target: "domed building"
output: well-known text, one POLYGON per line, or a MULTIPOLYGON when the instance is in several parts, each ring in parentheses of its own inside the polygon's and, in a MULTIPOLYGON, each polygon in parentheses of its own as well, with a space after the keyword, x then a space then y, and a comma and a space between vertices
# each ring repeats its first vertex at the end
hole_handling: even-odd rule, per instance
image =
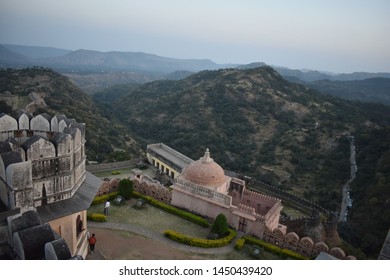
POLYGON ((209 148, 207 149, 204 156, 197 161, 190 163, 184 170, 181 176, 186 180, 193 183, 201 185, 218 192, 226 194, 229 181, 229 177, 225 176, 224 171, 221 166, 216 163, 210 156, 209 148))
POLYGON ((176 178, 173 187, 171 204, 176 206, 212 219, 215 219, 218 214, 223 213, 227 218, 229 225, 238 230, 262 238, 265 230, 273 230, 278 227, 281 209, 282 209, 281 200, 254 191, 246 190, 245 181, 234 177, 227 176, 222 167, 213 160, 210 155, 210 151, 206 149, 204 156, 197 161, 193 161, 184 167, 180 175, 176 178))
MULTIPOLYGON (((315 241, 309 236, 300 237, 285 225, 279 223, 282 206, 280 199, 247 189, 244 181, 236 177, 234 173, 228 172, 231 176, 227 175, 221 166, 211 158, 210 151, 206 149, 204 156, 195 161, 162 143, 156 143, 147 145, 147 159, 159 172, 165 174, 174 180, 172 186, 168 187, 149 177, 140 170, 134 169, 131 178, 135 183, 135 191, 151 196, 161 201, 214 220, 221 213, 225 215, 230 226, 240 232, 257 237, 276 246, 294 251, 308 257, 316 257, 321 252, 325 252, 339 259, 357 259, 352 256, 348 256, 338 247, 331 248, 323 241, 315 241)), ((309 221, 311 218, 302 220, 309 221)))

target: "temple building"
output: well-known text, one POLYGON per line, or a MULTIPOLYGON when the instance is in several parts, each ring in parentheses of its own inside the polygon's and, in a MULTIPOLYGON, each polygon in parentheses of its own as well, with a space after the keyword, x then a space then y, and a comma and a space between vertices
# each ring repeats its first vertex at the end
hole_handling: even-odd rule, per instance
MULTIPOLYGON (((322 240, 314 240, 308 236, 300 236, 285 224, 280 223, 280 216, 282 208, 281 199, 250 190, 246 186, 245 181, 240 179, 232 172, 225 171, 220 165, 213 160, 208 149, 204 152, 204 156, 195 161, 187 157, 162 143, 147 145, 147 157, 150 163, 164 173, 174 179, 172 185, 168 186, 162 185, 157 181, 137 169, 132 170, 130 179, 134 180, 136 191, 153 197, 164 202, 213 220, 221 213, 225 215, 230 226, 243 234, 255 236, 279 247, 289 249, 309 258, 316 258, 322 252, 321 259, 325 254, 338 259, 357 259, 353 256, 348 255, 339 247, 330 247, 322 240)), ((388 246, 384 246, 384 253, 388 246)))
POLYGON ((227 176, 221 166, 214 161, 210 156, 210 152, 207 148, 203 157, 196 161, 194 161, 180 154, 174 153, 172 149, 162 144, 154 144, 148 146, 148 157, 152 164, 161 170, 161 166, 166 170, 170 170, 172 174, 168 171, 168 175, 175 178, 174 183, 171 187, 172 190, 170 203, 175 206, 203 216, 215 219, 218 214, 222 213, 227 217, 228 223, 231 227, 248 234, 252 234, 262 239, 266 229, 272 231, 278 227, 279 223, 280 213, 282 209, 281 200, 273 197, 249 190, 245 187, 245 181, 234 177, 227 176))

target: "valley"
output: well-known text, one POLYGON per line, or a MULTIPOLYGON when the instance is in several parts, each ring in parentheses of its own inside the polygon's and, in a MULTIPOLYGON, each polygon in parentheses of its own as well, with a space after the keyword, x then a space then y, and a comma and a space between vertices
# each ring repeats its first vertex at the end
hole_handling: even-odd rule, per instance
POLYGON ((30 107, 32 114, 48 113, 64 114, 68 117, 84 121, 87 126, 87 160, 101 162, 143 158, 146 144, 162 142, 195 159, 199 157, 204 149, 209 148, 223 168, 270 184, 282 190, 314 202, 331 211, 339 211, 342 198, 342 187, 350 175, 350 135, 356 136, 356 159, 360 171, 351 186, 351 193, 354 203, 349 212, 348 220, 340 224, 340 234, 347 242, 370 256, 377 254, 389 225, 388 201, 390 197, 386 187, 388 183, 389 164, 388 130, 390 119, 386 105, 343 100, 286 80, 270 66, 248 69, 231 68, 200 71, 180 80, 163 80, 140 84, 115 85, 91 95, 86 94, 71 82, 69 78, 53 70, 41 67, 0 70, 0 97, 5 111, 15 116, 32 101, 31 96, 38 96, 42 98, 39 106, 30 107), (370 219, 363 225, 359 222, 363 219, 370 219))

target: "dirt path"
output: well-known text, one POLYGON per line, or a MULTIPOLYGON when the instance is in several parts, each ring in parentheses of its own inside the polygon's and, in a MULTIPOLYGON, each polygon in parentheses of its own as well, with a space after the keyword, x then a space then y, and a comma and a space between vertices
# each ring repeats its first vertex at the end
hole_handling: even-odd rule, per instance
POLYGON ((109 229, 99 228, 89 228, 97 235, 96 252, 87 256, 86 260, 105 260, 103 259, 112 260, 173 260, 178 259, 182 260, 189 259, 200 259, 182 251, 145 237, 132 234, 123 234, 123 232, 109 229))
POLYGON ((121 224, 113 223, 97 223, 89 222, 88 227, 91 233, 95 233, 98 240, 95 253, 88 255, 86 259, 102 259, 119 260, 124 259, 128 260, 133 259, 143 260, 160 259, 167 260, 182 259, 208 259, 206 255, 222 254, 226 254, 233 251, 234 241, 227 246, 219 248, 201 248, 189 246, 172 241, 157 233, 140 227, 136 225, 121 224))

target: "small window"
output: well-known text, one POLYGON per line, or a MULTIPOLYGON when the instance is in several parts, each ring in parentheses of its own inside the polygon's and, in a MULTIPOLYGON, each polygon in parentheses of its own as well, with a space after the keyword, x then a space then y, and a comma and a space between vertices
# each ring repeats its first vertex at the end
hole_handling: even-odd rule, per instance
POLYGON ((82 222, 81 217, 79 214, 76 220, 76 236, 79 237, 79 236, 83 230, 83 220, 82 222))

